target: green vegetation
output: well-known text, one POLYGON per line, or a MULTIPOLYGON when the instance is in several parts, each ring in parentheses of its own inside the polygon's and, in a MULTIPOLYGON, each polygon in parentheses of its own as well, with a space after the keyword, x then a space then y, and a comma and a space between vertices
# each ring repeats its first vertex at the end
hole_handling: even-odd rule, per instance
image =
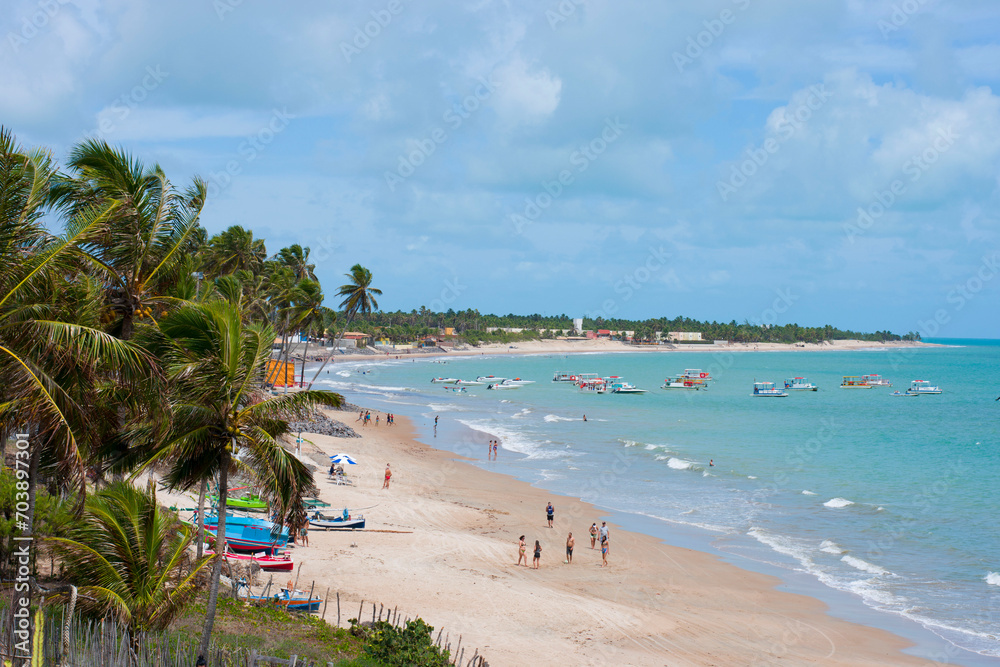
POLYGON ((357 619, 351 619, 352 633, 360 635, 366 639, 365 653, 379 664, 391 667, 408 667, 412 665, 431 667, 446 667, 449 663, 449 652, 434 645, 432 634, 434 628, 418 618, 407 622, 403 628, 396 627, 385 621, 378 621, 370 627, 363 628, 357 624, 357 619))

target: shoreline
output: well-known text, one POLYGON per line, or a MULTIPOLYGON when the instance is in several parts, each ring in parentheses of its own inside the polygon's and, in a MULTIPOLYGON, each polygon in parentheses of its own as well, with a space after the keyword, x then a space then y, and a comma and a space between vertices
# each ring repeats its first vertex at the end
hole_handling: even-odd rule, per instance
MULTIPOLYGON (((827 605, 814 597, 779 590, 782 579, 739 567, 712 553, 664 544, 659 538, 613 526, 608 569, 601 570, 599 551, 590 551, 586 528, 609 513, 585 502, 540 489, 503 473, 483 469, 459 455, 421 443, 411 420, 398 417, 399 425, 361 428, 362 440, 307 436, 324 454, 348 451, 361 459, 348 473, 357 480, 357 487, 336 487, 327 482, 324 470, 316 472, 324 500, 353 508, 378 505, 365 513, 370 523, 365 531, 343 533, 310 531, 311 547, 293 549, 304 581, 316 580, 318 590, 331 585, 350 605, 373 599, 423 617, 430 624, 464 636, 464 645, 479 648, 492 664, 555 663, 595 664, 613 661, 624 664, 725 664, 822 662, 830 664, 932 664, 901 652, 913 643, 887 631, 845 621, 830 615, 827 605), (517 536, 523 532, 530 547, 537 536, 544 541, 540 571, 515 566, 517 536), (578 540, 573 565, 562 564, 564 538, 571 529, 578 540), (389 491, 381 491, 383 458, 397 471, 389 491), (542 509, 549 499, 557 506, 555 529, 546 528, 542 509), (408 533, 375 533, 378 529, 412 531, 408 533)), ((354 426, 351 413, 329 411, 332 416, 354 426)))
POLYGON ((338 361, 360 361, 380 359, 405 359, 505 355, 557 355, 611 353, 635 353, 658 354, 685 353, 711 353, 716 354, 758 352, 823 352, 878 350, 897 351, 901 354, 920 349, 950 347, 943 344, 918 341, 896 341, 885 343, 854 340, 843 340, 798 345, 793 343, 729 343, 725 345, 699 344, 690 344, 651 346, 637 346, 604 339, 588 340, 555 340, 522 341, 512 345, 497 343, 448 351, 422 352, 371 352, 364 354, 344 354, 331 357, 330 362, 334 364, 338 361))

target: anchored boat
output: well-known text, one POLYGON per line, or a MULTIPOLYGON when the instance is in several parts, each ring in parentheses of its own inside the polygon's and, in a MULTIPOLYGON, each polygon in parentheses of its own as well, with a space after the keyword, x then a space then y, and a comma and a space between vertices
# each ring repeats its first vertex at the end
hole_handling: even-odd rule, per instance
POLYGON ((892 382, 888 380, 877 374, 862 375, 862 380, 873 386, 882 386, 891 387, 893 386, 892 382))
POLYGON ((817 391, 818 387, 807 380, 807 378, 801 377, 795 377, 797 378, 785 379, 784 384, 784 389, 791 391, 793 390, 798 391, 817 391))
POLYGON ((364 516, 359 514, 352 516, 346 508, 340 516, 331 516, 325 515, 319 512, 314 513, 309 519, 310 526, 326 530, 333 529, 365 529, 365 520, 364 516))
POLYGON ((841 388, 860 389, 869 389, 873 386, 859 376, 843 376, 842 384, 840 386, 841 388))
POLYGON ((911 382, 910 388, 905 392, 910 395, 941 394, 942 390, 937 385, 931 385, 930 381, 922 380, 915 380, 911 382))
POLYGON ((787 397, 788 393, 780 389, 776 388, 774 382, 754 382, 753 395, 763 397, 787 397))

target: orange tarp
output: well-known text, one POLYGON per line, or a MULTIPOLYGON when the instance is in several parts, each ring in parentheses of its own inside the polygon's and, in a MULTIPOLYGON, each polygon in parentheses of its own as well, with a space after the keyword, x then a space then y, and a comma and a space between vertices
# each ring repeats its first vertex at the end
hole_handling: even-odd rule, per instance
POLYGON ((295 377, 295 365, 292 363, 281 362, 273 359, 268 362, 266 378, 266 383, 275 386, 294 386, 296 382, 295 377))

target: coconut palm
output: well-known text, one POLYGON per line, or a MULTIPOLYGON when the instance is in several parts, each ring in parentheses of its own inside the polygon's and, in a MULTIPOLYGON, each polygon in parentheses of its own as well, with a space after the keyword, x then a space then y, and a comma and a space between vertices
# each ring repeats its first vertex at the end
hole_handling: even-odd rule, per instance
POLYGON ((295 276, 299 280, 309 279, 313 281, 317 281, 315 273, 315 264, 309 264, 310 248, 301 246, 296 243, 288 247, 283 248, 279 251, 275 259, 282 265, 291 268, 295 276))
MULTIPOLYGON (((150 331, 148 344, 161 360, 170 386, 173 420, 169 437, 149 454, 147 465, 163 460, 170 464, 164 479, 171 488, 190 489, 205 479, 218 478, 218 535, 224 540, 230 472, 238 471, 251 480, 283 515, 288 508, 300 505, 303 492, 312 485, 312 473, 276 440, 289 432, 286 419, 306 416, 318 405, 341 406, 341 396, 328 391, 305 391, 270 398, 264 388, 265 372, 275 334, 269 324, 245 322, 239 309, 227 301, 220 301, 188 305, 162 318, 157 332, 150 331)), ((222 561, 217 557, 213 570, 201 650, 206 651, 213 627, 222 561)))
MULTIPOLYGON (((372 277, 372 272, 359 264, 355 264, 349 273, 344 275, 351 281, 338 289, 337 296, 345 298, 340 305, 347 317, 341 337, 348 331, 352 320, 359 313, 366 315, 379 308, 375 296, 382 296, 382 291, 376 288, 371 287, 372 277)), ((332 355, 328 355, 314 375, 307 388, 310 389, 332 355)), ((334 343, 335 349, 337 340, 335 337, 334 343)))
POLYGON ((193 580, 209 564, 209 558, 198 559, 188 567, 186 552, 194 537, 192 530, 178 520, 177 515, 160 507, 152 490, 139 490, 125 482, 114 482, 105 489, 88 498, 83 516, 66 536, 46 539, 67 566, 72 580, 86 583, 79 588, 81 611, 99 618, 110 614, 134 633, 164 630, 196 592, 193 580))
POLYGON ((147 167, 122 150, 112 147, 102 140, 90 139, 75 146, 70 153, 69 165, 75 174, 55 182, 51 194, 52 201, 72 217, 92 207, 117 204, 97 233, 91 233, 81 245, 92 261, 94 271, 107 285, 106 301, 113 315, 112 331, 126 340, 132 337, 135 319, 149 316, 174 300, 156 290, 173 273, 174 265, 197 240, 200 233, 198 218, 205 201, 207 186, 198 178, 183 192, 177 192, 158 165, 147 167))
POLYGON ((267 253, 263 239, 254 239, 253 232, 235 224, 209 240, 207 250, 205 270, 209 276, 215 277, 243 270, 258 274, 263 268, 267 253))

